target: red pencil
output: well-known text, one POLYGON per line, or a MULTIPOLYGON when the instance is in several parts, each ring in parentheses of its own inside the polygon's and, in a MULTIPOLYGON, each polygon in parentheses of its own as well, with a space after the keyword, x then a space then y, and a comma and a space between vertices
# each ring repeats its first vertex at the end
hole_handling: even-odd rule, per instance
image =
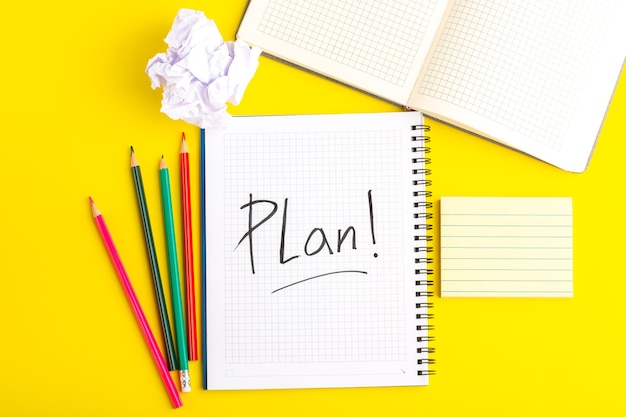
POLYGON ((182 204, 184 239, 184 258, 186 282, 187 313, 188 351, 188 360, 198 360, 197 340, 195 296, 194 270, 193 247, 192 224, 190 188, 190 183, 188 149, 184 133, 183 132, 180 150, 180 165, 182 204))
POLYGON ((157 343, 127 274, 102 215, 94 203, 91 197, 89 197, 94 220, 109 256, 119 278, 127 298, 147 344, 160 376, 164 384, 174 409, 182 406, 182 401, 169 372, 163 356, 157 343))

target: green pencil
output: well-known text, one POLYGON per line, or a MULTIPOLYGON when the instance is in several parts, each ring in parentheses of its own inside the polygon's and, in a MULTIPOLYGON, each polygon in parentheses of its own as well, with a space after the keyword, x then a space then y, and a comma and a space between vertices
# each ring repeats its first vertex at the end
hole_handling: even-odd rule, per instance
POLYGON ((181 286, 178 263, 171 194, 169 176, 169 172, 163 155, 160 164, 160 180, 164 222, 166 238, 169 272, 171 287, 173 312, 180 371, 181 389, 182 392, 191 392, 188 364, 186 337, 186 333, 181 292, 181 286))
POLYGON ((147 205, 141 171, 138 160, 135 154, 133 147, 131 145, 131 170, 137 198, 147 251, 159 314, 160 322, 164 340, 166 357, 168 365, 170 371, 177 370, 176 357, 173 338, 169 320, 158 261, 155 246, 149 213, 147 205))

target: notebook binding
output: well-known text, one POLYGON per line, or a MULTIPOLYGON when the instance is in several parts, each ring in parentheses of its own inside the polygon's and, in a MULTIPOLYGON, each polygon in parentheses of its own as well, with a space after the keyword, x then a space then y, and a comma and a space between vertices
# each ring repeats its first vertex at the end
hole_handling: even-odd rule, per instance
POLYGON ((432 288, 434 283, 430 277, 433 273, 430 266, 433 262, 432 255, 433 249, 431 245, 433 238, 431 234, 432 226, 429 222, 433 216, 429 211, 432 207, 432 202, 427 200, 433 195, 431 191, 425 189, 431 185, 431 181, 427 177, 431 174, 431 170, 426 167, 431 163, 431 159, 427 156, 430 152, 428 145, 430 138, 427 134, 431 128, 426 125, 412 125, 413 134, 411 135, 412 151, 415 155, 412 159, 413 166, 412 175, 414 216, 415 222, 414 226, 415 280, 416 312, 417 326, 416 324, 417 359, 418 375, 434 375, 431 365, 435 364, 435 360, 430 356, 436 351, 429 345, 435 339, 428 333, 435 328, 428 322, 434 318, 431 310, 434 303, 422 301, 434 295, 432 288))

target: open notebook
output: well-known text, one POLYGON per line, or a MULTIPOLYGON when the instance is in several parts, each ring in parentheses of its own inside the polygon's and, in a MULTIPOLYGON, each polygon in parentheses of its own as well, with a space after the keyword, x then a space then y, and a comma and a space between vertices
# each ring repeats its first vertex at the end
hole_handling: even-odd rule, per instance
POLYGON ((626 2, 619 0, 523 0, 387 0, 344 1, 340 0, 251 0, 237 34, 238 38, 261 48, 265 53, 293 63, 388 100, 417 109, 429 115, 524 152, 566 170, 580 172, 586 168, 626 55, 626 2))
POLYGON ((206 389, 244 389, 412 385, 427 385, 430 372, 429 297, 428 265, 430 248, 427 178, 426 139, 422 115, 417 112, 365 114, 235 117, 227 131, 204 131, 206 248, 206 331, 204 335, 207 360, 205 364, 206 389))

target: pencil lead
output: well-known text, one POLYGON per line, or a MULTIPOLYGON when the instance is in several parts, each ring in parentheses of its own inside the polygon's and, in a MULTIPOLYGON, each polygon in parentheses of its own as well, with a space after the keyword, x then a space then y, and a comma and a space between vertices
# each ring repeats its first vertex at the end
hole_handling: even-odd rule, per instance
POLYGON ((182 131, 182 140, 185 141, 186 140, 185 135, 184 131, 183 133, 182 131))
POLYGON ((89 198, 89 201, 92 206, 94 204, 94 202, 91 196, 87 197, 89 198))
POLYGON ((134 153, 134 149, 132 145, 130 147, 131 153, 134 153))

